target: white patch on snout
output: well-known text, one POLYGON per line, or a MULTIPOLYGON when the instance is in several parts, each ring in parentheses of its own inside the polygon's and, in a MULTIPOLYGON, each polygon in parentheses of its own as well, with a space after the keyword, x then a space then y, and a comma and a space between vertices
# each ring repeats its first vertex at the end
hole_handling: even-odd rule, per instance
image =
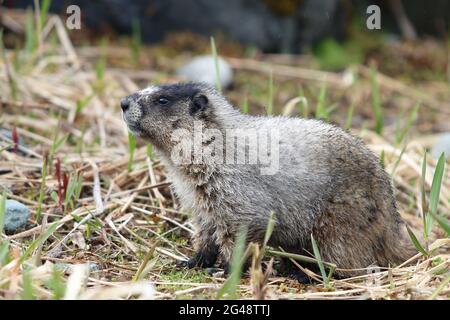
POLYGON ((142 96, 143 95, 150 95, 156 92, 157 90, 158 92, 158 88, 155 86, 150 86, 142 90, 138 91, 138 94, 142 96))

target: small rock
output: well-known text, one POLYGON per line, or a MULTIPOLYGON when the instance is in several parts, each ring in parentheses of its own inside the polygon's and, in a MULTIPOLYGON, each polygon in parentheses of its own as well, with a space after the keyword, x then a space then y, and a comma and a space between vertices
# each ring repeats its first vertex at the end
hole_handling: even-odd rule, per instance
POLYGON ((434 144, 431 150, 431 154, 433 158, 438 159, 442 153, 445 153, 446 160, 450 159, 450 132, 448 132, 440 135, 437 140, 434 144))
POLYGON ((6 200, 5 207, 4 228, 6 232, 10 233, 14 233, 26 226, 30 213, 29 209, 23 204, 15 200, 6 200))
MULTIPOLYGON (((215 61, 213 55, 206 55, 204 56, 200 56, 193 59, 189 62, 184 65, 177 70, 177 75, 184 77, 188 80, 198 82, 203 82, 207 83, 211 85, 216 85, 216 74, 215 61)), ((219 72, 220 76, 220 81, 222 88, 226 88, 232 83, 233 79, 233 72, 231 66, 222 58, 218 57, 219 72)))

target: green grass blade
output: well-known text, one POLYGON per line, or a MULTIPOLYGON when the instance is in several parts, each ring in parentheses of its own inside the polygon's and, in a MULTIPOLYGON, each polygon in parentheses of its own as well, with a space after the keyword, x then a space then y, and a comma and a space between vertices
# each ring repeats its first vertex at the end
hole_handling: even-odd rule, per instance
POLYGON ((56 221, 49 226, 46 231, 41 234, 36 240, 31 243, 19 260, 19 265, 21 264, 31 255, 35 248, 36 248, 46 241, 56 230, 59 221, 56 221))
POLYGON ((313 252, 321 273, 322 277, 325 286, 326 288, 329 284, 328 276, 327 276, 324 265, 322 261, 322 260, 319 249, 315 240, 312 234, 311 235, 311 241, 313 249, 313 252))
POLYGON ((21 299, 26 300, 35 300, 35 296, 33 286, 33 279, 32 279, 30 271, 27 269, 23 271, 22 278, 22 290, 21 299))
POLYGON ((441 215, 435 214, 431 212, 430 213, 430 214, 438 223, 441 227, 447 234, 448 235, 450 235, 450 221, 441 215))
POLYGON ((447 287, 450 282, 450 275, 448 275, 441 283, 439 286, 433 293, 429 298, 429 300, 433 300, 447 287))
POLYGON ((422 246, 413 232, 409 227, 410 226, 406 226, 407 230, 408 233, 413 243, 417 250, 425 256, 428 256, 428 254, 427 252, 422 246))
POLYGON ((425 182, 426 178, 427 155, 427 154, 425 151, 422 166, 420 182, 421 197, 421 201, 423 224, 423 232, 424 238, 426 245, 428 242, 428 231, 427 224, 428 206, 426 198, 425 182))
POLYGON ((4 241, 0 240, 0 268, 9 262, 9 241, 4 241))
POLYGON ((64 282, 62 274, 64 273, 60 270, 54 265, 53 268, 51 277, 47 282, 46 280, 46 285, 51 289, 53 296, 53 300, 58 300, 62 299, 64 295, 66 290, 66 286, 64 282))
POLYGON ((47 163, 48 161, 47 157, 44 157, 41 174, 41 184, 39 194, 38 202, 38 206, 36 212, 36 221, 40 221, 42 210, 42 204, 44 199, 46 186, 47 167, 47 163))
POLYGON ((327 88, 325 83, 323 83, 321 87, 316 108, 315 118, 317 119, 321 119, 328 120, 328 115, 327 110, 325 105, 326 101, 327 88))
POLYGON ((211 47, 211 51, 213 56, 215 68, 215 74, 216 88, 220 94, 222 92, 222 88, 220 79, 220 72, 218 56, 215 42, 214 37, 211 37, 210 39, 211 47))
POLYGON ((347 115, 347 117, 346 122, 344 128, 348 130, 351 129, 352 124, 353 120, 354 107, 355 107, 354 103, 352 103, 349 108, 347 115))
POLYGON ((151 160, 153 159, 153 146, 152 144, 148 144, 146 150, 147 157, 151 160))
POLYGON ((378 83, 377 80, 377 72, 376 68, 373 64, 371 70, 371 80, 372 102, 372 107, 375 118, 376 123, 375 124, 375 132, 381 135, 383 130, 384 122, 384 118, 383 118, 381 102, 378 83))
POLYGON ((428 213, 426 217, 426 234, 429 235, 431 231, 434 224, 434 220, 430 213, 437 215, 437 210, 439 202, 440 195, 440 191, 443 177, 445 165, 445 157, 442 153, 438 161, 434 172, 433 177, 430 194, 429 204, 428 209, 428 213))
POLYGON ((275 215, 273 211, 272 211, 269 218, 267 226, 263 244, 263 250, 267 245, 268 241, 269 241, 274 229, 275 225, 275 215))
POLYGON ((436 214, 439 201, 441 186, 444 173, 445 163, 445 157, 444 153, 442 153, 437 163, 433 178, 432 183, 430 194, 430 212, 436 214))
POLYGON ((2 197, 1 195, 0 202, 0 243, 2 242, 1 235, 3 233, 6 207, 6 190, 3 190, 2 197))
POLYGON ((408 117, 407 121, 405 125, 401 130, 399 129, 396 134, 396 140, 397 144, 400 144, 404 139, 408 133, 412 126, 414 122, 417 118, 419 109, 420 109, 420 103, 418 102, 413 108, 408 117))
POLYGON ((405 145, 402 149, 400 154, 396 161, 392 170, 391 175, 393 177, 396 170, 398 166, 399 165, 405 151, 407 146, 405 145))
POLYGON ((128 171, 131 172, 133 167, 134 153, 135 153, 136 145, 136 139, 134 135, 130 132, 128 132, 129 148, 129 156, 128 167, 128 171))
POLYGON ((382 168, 385 169, 385 153, 384 149, 383 149, 380 155, 380 157, 379 162, 382 168))
POLYGON ((142 43, 141 28, 140 22, 139 19, 134 18, 132 22, 132 38, 131 47, 132 55, 132 59, 134 66, 134 67, 138 67, 140 63, 140 55, 142 43))
POLYGON ((28 54, 32 54, 35 50, 37 46, 37 42, 34 23, 33 14, 31 10, 27 9, 26 13, 25 34, 25 49, 28 54))
POLYGON ((269 83, 268 100, 267 111, 267 115, 272 115, 273 113, 273 106, 274 92, 273 73, 272 69, 271 68, 269 75, 269 83))
POLYGON ((242 227, 238 233, 235 244, 235 247, 233 251, 230 276, 222 287, 218 292, 217 298, 219 299, 226 296, 227 299, 237 299, 237 288, 240 282, 244 260, 245 259, 244 255, 246 243, 246 239, 247 229, 242 227))
POLYGON ((40 13, 40 23, 41 27, 43 27, 45 22, 46 22, 46 18, 50 7, 51 1, 52 0, 42 0, 41 8, 40 13))
POLYGON ((244 97, 244 101, 242 105, 242 113, 247 114, 248 114, 249 110, 248 96, 247 95, 244 97))

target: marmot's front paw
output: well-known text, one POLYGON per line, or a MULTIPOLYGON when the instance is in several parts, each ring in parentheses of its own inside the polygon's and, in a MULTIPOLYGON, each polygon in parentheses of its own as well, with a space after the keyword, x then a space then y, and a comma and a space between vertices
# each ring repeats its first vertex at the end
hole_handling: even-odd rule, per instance
POLYGON ((191 268, 197 267, 206 268, 213 267, 217 259, 217 254, 211 253, 201 252, 201 251, 197 253, 192 258, 186 261, 179 263, 179 265, 184 267, 191 268))

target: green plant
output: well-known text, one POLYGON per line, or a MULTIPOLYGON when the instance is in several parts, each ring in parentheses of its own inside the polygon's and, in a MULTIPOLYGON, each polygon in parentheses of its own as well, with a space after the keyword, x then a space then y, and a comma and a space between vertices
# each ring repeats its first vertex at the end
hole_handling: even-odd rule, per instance
POLYGON ((273 113, 273 107, 274 91, 273 72, 274 71, 270 70, 269 77, 269 85, 268 96, 267 111, 267 115, 272 115, 273 113))
POLYGON ((218 292, 217 298, 219 299, 227 295, 227 299, 237 299, 237 288, 241 278, 243 265, 245 260, 245 252, 246 242, 247 228, 243 226, 238 233, 236 238, 235 245, 232 256, 230 276, 222 287, 218 292))
POLYGON ((384 120, 382 110, 381 101, 378 83, 377 78, 377 71, 375 65, 371 65, 371 80, 372 102, 372 108, 375 118, 376 123, 375 124, 375 132, 379 134, 380 136, 382 133, 384 124, 384 120))
POLYGON ((35 300, 36 298, 33 287, 33 280, 31 276, 31 273, 29 268, 24 268, 24 270, 22 274, 22 290, 21 299, 26 300, 35 300))
POLYGON ((44 199, 45 193, 46 183, 47 169, 48 157, 44 157, 41 172, 41 184, 39 192, 38 205, 36 211, 36 221, 40 221, 41 217, 42 209, 42 204, 44 199))
POLYGON ((129 156, 128 167, 128 171, 130 172, 132 171, 134 155, 136 147, 136 139, 134 135, 130 132, 128 132, 129 150, 129 156))
POLYGON ((77 99, 76 102, 76 113, 77 115, 81 113, 84 109, 87 106, 94 96, 94 94, 92 94, 86 97, 81 99, 77 99))
POLYGON ((354 103, 352 103, 349 108, 347 115, 347 117, 346 122, 344 128, 348 130, 351 129, 352 124, 353 120, 354 107, 355 107, 354 103))
POLYGON ((39 15, 41 26, 43 26, 46 21, 46 18, 50 7, 51 1, 52 0, 42 0, 41 8, 40 13, 40 17, 39 15))
POLYGON ((410 228, 408 226, 408 232, 411 239, 417 250, 426 256, 429 256, 429 238, 433 225, 433 221, 436 220, 443 229, 450 235, 450 225, 449 221, 437 213, 440 195, 440 193, 445 167, 445 155, 441 154, 436 166, 435 173, 434 171, 430 195, 429 205, 426 199, 425 183, 426 171, 427 155, 425 152, 422 166, 422 170, 420 183, 421 195, 421 203, 423 219, 423 236, 425 243, 425 249, 420 243, 410 228))
POLYGON ((141 29, 140 22, 138 19, 134 18, 132 21, 132 33, 131 50, 131 54, 134 67, 138 67, 140 64, 140 55, 142 43, 141 36, 141 29))
POLYGON ((58 226, 59 221, 55 221, 41 234, 39 236, 36 240, 33 241, 22 255, 19 260, 18 264, 19 266, 31 255, 34 250, 35 249, 46 241, 56 230, 58 226))
POLYGON ((326 85, 327 84, 323 83, 320 90, 319 94, 316 108, 315 117, 317 119, 322 119, 329 122, 330 114, 336 107, 336 105, 332 105, 328 107, 326 105, 326 100, 327 90, 326 85))
POLYGON ((220 94, 222 92, 222 88, 220 79, 220 69, 219 64, 218 55, 215 42, 214 37, 211 37, 210 39, 211 47, 211 51, 213 56, 215 68, 215 74, 216 88, 220 94))
POLYGON ((249 108, 248 100, 248 96, 246 95, 244 98, 244 100, 242 106, 242 111, 244 114, 248 114, 249 108))
POLYGON ((3 190, 2 197, 1 195, 0 202, 0 242, 2 242, 1 235, 3 232, 5 215, 6 195, 6 190, 3 190))
POLYGON ((26 12, 25 33, 25 50, 27 54, 27 56, 29 56, 33 55, 37 47, 38 42, 37 39, 35 31, 34 21, 33 16, 33 12, 29 9, 28 8, 26 12))
POLYGON ((316 242, 312 234, 311 235, 311 241, 313 249, 313 253, 319 267, 324 285, 325 288, 330 288, 330 280, 332 275, 334 271, 334 267, 331 267, 328 276, 326 273, 325 266, 322 260, 320 252, 316 242))
MULTIPOLYGON (((418 112, 420 107, 420 103, 417 103, 413 108, 409 114, 406 123, 403 128, 400 128, 400 126, 399 122, 397 122, 396 127, 396 143, 399 144, 403 141, 412 126, 412 125, 417 118, 418 112)), ((404 117, 402 116, 401 115, 400 119, 404 117)))

